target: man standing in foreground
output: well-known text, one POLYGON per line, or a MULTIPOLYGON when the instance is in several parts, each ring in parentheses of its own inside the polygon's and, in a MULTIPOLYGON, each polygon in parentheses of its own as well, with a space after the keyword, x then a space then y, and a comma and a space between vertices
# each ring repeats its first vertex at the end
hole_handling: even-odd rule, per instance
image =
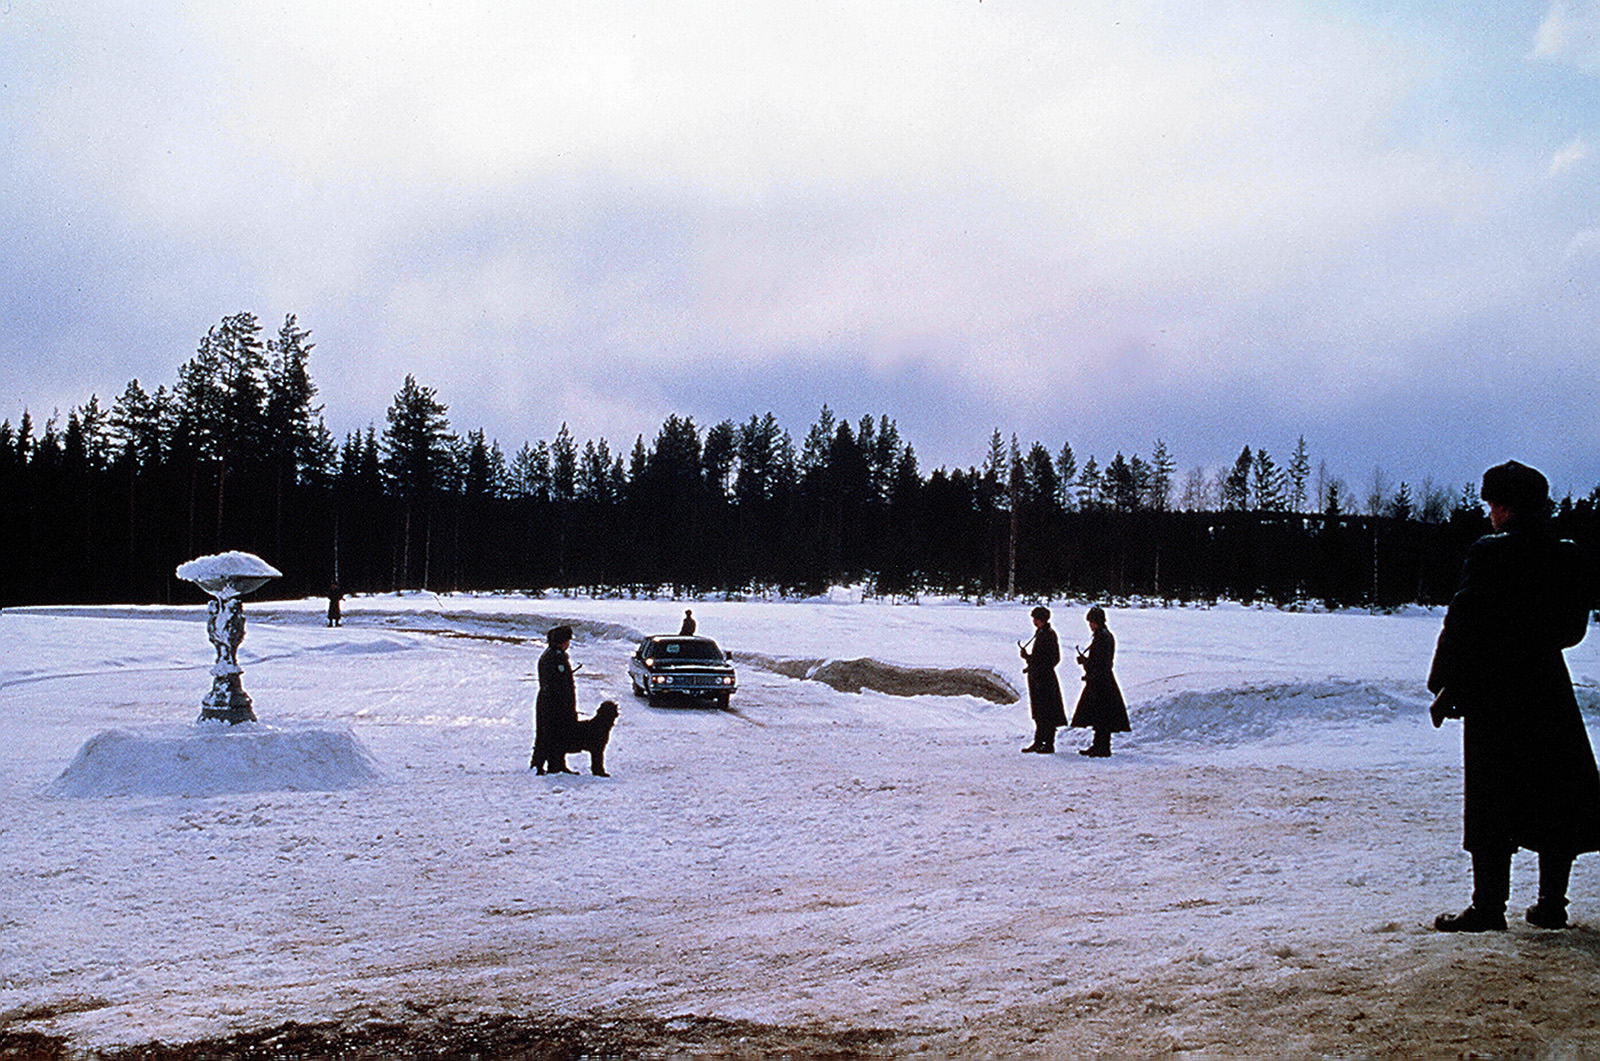
POLYGON ((1488 507, 1494 533, 1479 539, 1468 552, 1460 585, 1448 608, 1427 683, 1437 696, 1432 715, 1436 727, 1448 716, 1463 719, 1464 847, 1472 856, 1474 887, 1471 905, 1459 914, 1440 914, 1434 928, 1448 933, 1505 930, 1512 854, 1519 846, 1539 853, 1539 900, 1526 911, 1526 921, 1540 928, 1565 929, 1568 879, 1575 855, 1600 849, 1600 777, 1562 652, 1584 638, 1594 600, 1583 556, 1574 543, 1555 538, 1547 481, 1539 471, 1511 460, 1484 473, 1480 495, 1488 507))
POLYGON ((553 773, 574 773, 566 765, 567 749, 577 722, 577 708, 573 668, 567 652, 574 632, 570 626, 562 625, 551 629, 547 635, 547 647, 538 662, 538 690, 534 712, 535 734, 530 765, 538 774, 553 773))

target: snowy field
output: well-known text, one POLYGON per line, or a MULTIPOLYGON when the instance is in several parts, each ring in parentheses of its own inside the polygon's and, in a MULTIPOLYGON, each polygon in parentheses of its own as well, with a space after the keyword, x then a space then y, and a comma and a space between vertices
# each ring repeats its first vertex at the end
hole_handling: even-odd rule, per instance
MULTIPOLYGON (((201 608, 30 608, 0 615, 0 1029, 65 1037, 80 1050, 205 1039, 287 1023, 541 1014, 580 1018, 710 1016, 792 1028, 887 1029, 891 1052, 928 1054, 1600 1052, 1600 855, 1580 858, 1572 882, 1574 930, 1451 937, 1427 928, 1436 912, 1465 905, 1470 881, 1459 838, 1459 728, 1432 729, 1422 684, 1440 615, 1294 614, 1232 606, 1111 611, 1134 729, 1105 761, 1073 754, 1085 733, 1065 730, 1057 756, 1019 755, 1032 733, 1025 702, 833 689, 783 661, 875 659, 899 667, 992 671, 1022 688, 1015 642, 1031 634, 1026 605, 860 603, 842 595, 812 602, 691 602, 704 633, 744 660, 733 712, 650 706, 630 696, 624 661, 641 633, 675 632, 686 602, 414 595, 349 599, 343 628, 324 628, 320 601, 251 604, 240 660, 261 721, 248 736, 194 726, 212 660, 201 608), (572 623, 581 714, 610 697, 623 707, 607 758, 612 777, 539 777, 527 770, 535 665, 545 627, 572 623), (62 775, 93 738, 125 749, 117 770, 62 775)), ((1592 723, 1599 718, 1600 634, 1567 654, 1592 723)), ((1088 642, 1080 605, 1057 607, 1063 649, 1088 642)), ((1533 856, 1517 858, 1513 909, 1533 901, 1533 856)), ((1078 685, 1070 655, 1060 670, 1069 698, 1078 685)))

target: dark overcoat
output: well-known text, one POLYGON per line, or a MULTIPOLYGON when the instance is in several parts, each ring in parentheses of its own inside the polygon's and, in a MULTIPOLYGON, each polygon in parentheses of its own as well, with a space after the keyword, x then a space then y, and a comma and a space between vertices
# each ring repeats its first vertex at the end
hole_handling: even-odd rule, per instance
POLYGON ((1029 655, 1025 668, 1031 715, 1037 726, 1066 726, 1064 701, 1056 671, 1061 655, 1057 634, 1049 624, 1045 623, 1036 632, 1033 651, 1029 655))
POLYGON ((1113 673, 1115 640, 1109 629, 1102 627, 1094 632, 1089 648, 1082 653, 1083 687, 1071 721, 1071 727, 1087 727, 1110 732, 1127 732, 1131 729, 1123 695, 1113 673))
POLYGON ((538 660, 538 690, 535 707, 535 754, 544 751, 560 755, 566 748, 577 722, 577 703, 573 670, 568 653, 564 650, 550 645, 538 660))
POLYGON ((1428 688, 1436 694, 1442 690, 1463 719, 1464 803, 1464 849, 1488 852, 1521 848, 1561 855, 1600 850, 1600 777, 1562 652, 1584 638, 1593 601, 1587 565, 1574 543, 1557 539, 1547 521, 1511 522, 1499 533, 1480 538, 1469 550, 1460 584, 1448 608, 1430 670, 1428 688))

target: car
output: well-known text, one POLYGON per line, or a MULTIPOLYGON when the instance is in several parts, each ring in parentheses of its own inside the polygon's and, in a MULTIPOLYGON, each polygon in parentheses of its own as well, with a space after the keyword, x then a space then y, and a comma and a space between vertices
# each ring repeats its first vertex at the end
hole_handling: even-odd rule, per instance
POLYGON ((737 687, 734 667, 714 640, 705 637, 660 635, 645 638, 627 663, 634 696, 645 697, 652 706, 667 702, 670 698, 689 698, 710 702, 726 710, 737 687))

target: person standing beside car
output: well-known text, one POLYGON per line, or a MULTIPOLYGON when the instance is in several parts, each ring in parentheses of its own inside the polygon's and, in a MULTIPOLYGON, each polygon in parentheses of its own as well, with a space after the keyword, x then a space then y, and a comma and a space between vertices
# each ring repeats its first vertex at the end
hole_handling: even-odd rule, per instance
POLYGON ((560 625, 548 631, 546 649, 538 661, 538 690, 534 712, 535 732, 530 765, 538 774, 553 773, 574 773, 566 766, 566 753, 577 725, 577 706, 573 666, 567 653, 574 633, 570 626, 560 625))
POLYGON ((1055 735, 1058 728, 1066 724, 1063 699, 1056 672, 1061 656, 1057 634, 1049 623, 1051 616, 1049 609, 1041 605, 1034 608, 1030 614, 1035 630, 1032 653, 1025 645, 1019 645, 1028 687, 1030 711, 1036 728, 1033 743, 1021 749, 1025 753, 1053 754, 1055 750, 1055 735))
POLYGON ((1565 928, 1569 874, 1576 854, 1600 850, 1600 775, 1562 651, 1584 639, 1594 601, 1591 575, 1576 544, 1555 537, 1547 479, 1537 470, 1512 460, 1486 470, 1480 490, 1494 532, 1477 540, 1469 549, 1458 588, 1447 609, 1429 673, 1428 689, 1437 695, 1431 714, 1436 728, 1448 717, 1463 719, 1463 848, 1472 855, 1473 900, 1460 914, 1439 914, 1433 926, 1444 933, 1504 930, 1513 852, 1522 847, 1539 853, 1539 899, 1524 915, 1528 923, 1546 929, 1565 928))

